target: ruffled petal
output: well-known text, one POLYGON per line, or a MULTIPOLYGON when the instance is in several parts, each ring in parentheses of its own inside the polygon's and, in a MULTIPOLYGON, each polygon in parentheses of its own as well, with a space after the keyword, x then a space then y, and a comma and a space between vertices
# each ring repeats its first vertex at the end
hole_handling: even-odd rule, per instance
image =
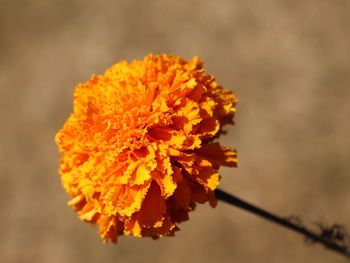
POLYGON ((163 236, 172 236, 178 229, 176 223, 188 220, 188 212, 193 211, 197 203, 209 202, 213 208, 217 204, 214 192, 218 185, 220 178, 218 170, 221 166, 236 167, 237 160, 236 151, 212 142, 216 138, 223 133, 222 126, 233 122, 234 106, 237 100, 232 92, 224 89, 216 83, 214 77, 205 73, 200 59, 196 57, 189 61, 170 55, 147 55, 143 61, 137 60, 130 63, 122 61, 109 68, 103 75, 93 76, 89 81, 77 85, 75 89, 73 111, 60 131, 56 134, 56 142, 62 155, 60 162, 60 173, 63 186, 72 199, 68 203, 77 214, 80 220, 99 225, 99 233, 104 242, 111 241, 116 243, 118 234, 157 238, 163 236))

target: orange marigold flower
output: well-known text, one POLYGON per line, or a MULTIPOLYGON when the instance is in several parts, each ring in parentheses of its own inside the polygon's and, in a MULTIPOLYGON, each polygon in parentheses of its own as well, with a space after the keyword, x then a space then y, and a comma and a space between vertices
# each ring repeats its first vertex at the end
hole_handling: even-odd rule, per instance
POLYGON ((64 189, 74 198, 67 203, 78 213, 80 219, 99 226, 99 233, 105 243, 110 239, 115 242, 120 234, 142 237, 157 237, 173 235, 177 228, 176 223, 188 220, 188 212, 193 210, 197 203, 203 203, 207 201, 214 207, 216 203, 214 192, 219 183, 219 166, 236 166, 236 152, 213 141, 221 132, 224 124, 233 123, 234 107, 236 99, 233 93, 219 86, 212 75, 205 74, 201 60, 196 56, 189 62, 179 57, 164 55, 147 55, 143 61, 136 60, 129 64, 125 61, 120 62, 107 70, 104 75, 94 76, 87 82, 76 86, 74 97, 74 111, 56 136, 56 141, 63 155, 60 162, 60 172, 64 189))

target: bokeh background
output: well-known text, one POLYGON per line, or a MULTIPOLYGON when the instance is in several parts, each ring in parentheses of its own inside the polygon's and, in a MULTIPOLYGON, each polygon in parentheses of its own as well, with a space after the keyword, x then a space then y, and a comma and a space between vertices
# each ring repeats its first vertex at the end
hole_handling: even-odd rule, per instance
POLYGON ((59 155, 53 137, 72 110, 72 96, 75 84, 88 80, 92 74, 101 74, 111 65, 121 60, 141 59, 148 53, 171 53, 189 59, 198 54, 204 61, 207 72, 215 75, 220 84, 236 93, 240 100, 236 117, 236 125, 228 128, 229 134, 221 139, 223 143, 239 150, 239 169, 222 169, 222 188, 246 200, 283 216, 299 215, 307 222, 341 223, 350 228, 349 192, 350 146, 350 0, 258 0, 236 1, 232 0, 142 1, 129 0, 111 1, 62 0, 58 1, 22 0, 0 1, 0 207, 0 262, 105 262, 328 262, 346 262, 344 258, 324 249, 320 245, 306 246, 301 236, 221 202, 215 210, 206 205, 199 206, 191 215, 191 220, 181 224, 176 237, 155 240, 120 237, 118 245, 102 244, 96 229, 78 220, 66 203, 70 199, 61 186, 57 171, 59 155))

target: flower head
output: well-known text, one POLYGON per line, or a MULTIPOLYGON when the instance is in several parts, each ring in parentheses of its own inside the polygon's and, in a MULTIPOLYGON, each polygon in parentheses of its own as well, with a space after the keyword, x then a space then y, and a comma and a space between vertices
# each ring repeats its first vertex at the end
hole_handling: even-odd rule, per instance
POLYGON ((236 99, 233 93, 219 86, 212 75, 205 74, 201 60, 196 56, 189 62, 177 56, 164 55, 147 55, 143 61, 136 60, 129 64, 125 61, 120 62, 107 70, 104 75, 94 76, 87 82, 76 86, 74 97, 74 111, 56 136, 56 141, 63 155, 60 162, 60 172, 63 186, 72 199, 69 203, 78 214, 80 219, 99 226, 99 233, 105 243, 110 239, 115 243, 119 234, 154 238, 171 235, 178 229, 176 223, 188 220, 188 212, 194 209, 197 203, 209 202, 214 207, 217 201, 213 192, 219 183, 219 166, 235 166, 237 161, 235 151, 212 141, 221 133, 223 124, 233 123, 234 107, 236 99))

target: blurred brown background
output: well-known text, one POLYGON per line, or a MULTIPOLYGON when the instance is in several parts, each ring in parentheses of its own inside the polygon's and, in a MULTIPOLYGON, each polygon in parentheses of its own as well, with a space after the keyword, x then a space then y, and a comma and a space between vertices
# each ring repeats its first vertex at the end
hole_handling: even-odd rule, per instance
POLYGON ((0 231, 0 262, 105 262, 328 262, 347 262, 343 258, 316 245, 311 247, 305 245, 301 236, 233 207, 220 203, 216 210, 204 205, 191 214, 191 220, 180 225, 181 230, 175 238, 164 238, 156 241, 122 236, 117 245, 103 245, 94 228, 78 220, 66 203, 69 198, 61 186, 57 171, 59 155, 53 138, 71 111, 74 86, 88 79, 93 73, 100 74, 111 65, 121 60, 141 59, 148 53, 171 53, 189 59, 198 54, 204 61, 207 72, 215 75, 219 83, 235 92, 240 99, 235 126, 229 128, 229 134, 220 141, 239 150, 239 169, 222 169, 222 188, 242 198, 283 216, 299 215, 308 222, 343 223, 350 229, 349 190, 350 148, 350 0, 284 0, 250 0, 246 1, 218 0, 165 1, 157 0, 91 1, 79 0, 43 1, 36 0, 10 1, 0 0, 0 181, 1 226, 0 231))

